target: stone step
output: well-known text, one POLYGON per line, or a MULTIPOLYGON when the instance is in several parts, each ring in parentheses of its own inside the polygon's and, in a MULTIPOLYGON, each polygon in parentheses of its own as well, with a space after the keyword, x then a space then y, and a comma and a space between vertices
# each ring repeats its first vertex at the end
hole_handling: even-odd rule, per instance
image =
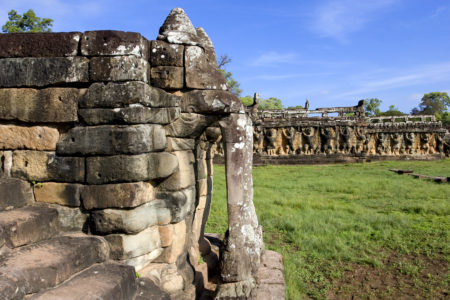
POLYGON ((38 300, 57 300, 61 299, 72 300, 78 299, 89 300, 106 299, 129 300, 134 298, 137 292, 137 286, 136 275, 134 267, 112 262, 97 264, 83 271, 67 281, 53 289, 44 291, 34 295, 29 299, 38 300))
POLYGON ((27 205, 31 205, 34 201, 33 192, 31 186, 28 182, 19 179, 13 178, 0 178, 0 211, 9 210, 22 207, 27 205))
POLYGON ((0 212, 0 228, 3 229, 3 238, 5 241, 7 247, 14 248, 33 243, 50 238, 57 234, 58 220, 58 213, 56 209, 40 206, 29 206, 27 207, 19 208, 8 211, 4 211, 0 212))
POLYGON ((95 236, 89 236, 82 234, 74 234, 54 238, 34 244, 15 249, 10 253, 0 259, 0 295, 6 299, 22 299, 25 295, 39 292, 55 286, 63 282, 75 274, 83 270, 96 263, 104 262, 109 256, 109 247, 107 243, 103 238, 95 236))

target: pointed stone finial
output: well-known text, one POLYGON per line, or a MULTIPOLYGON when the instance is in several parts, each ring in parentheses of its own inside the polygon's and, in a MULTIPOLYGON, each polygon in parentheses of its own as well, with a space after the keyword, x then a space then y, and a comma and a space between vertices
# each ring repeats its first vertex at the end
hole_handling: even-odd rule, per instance
POLYGON ((214 48, 213 44, 211 40, 205 31, 202 27, 197 27, 196 29, 196 33, 198 37, 199 41, 204 48, 214 48))
POLYGON ((199 41, 197 36, 197 32, 190 20, 182 8, 174 8, 170 13, 161 27, 160 26, 159 34, 157 39, 166 41, 170 43, 181 44, 194 45, 198 45, 199 41))

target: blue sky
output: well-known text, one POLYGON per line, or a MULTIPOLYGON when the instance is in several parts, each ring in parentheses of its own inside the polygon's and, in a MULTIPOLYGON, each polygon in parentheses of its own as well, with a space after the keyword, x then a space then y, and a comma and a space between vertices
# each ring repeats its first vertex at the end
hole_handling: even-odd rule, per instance
POLYGON ((393 104, 405 113, 418 105, 423 94, 434 91, 450 92, 450 0, 371 0, 267 1, 209 0, 187 1, 153 0, 143 1, 91 1, 41 0, 37 1, 21 0, 0 0, 0 24, 5 24, 8 10, 14 9, 21 13, 32 7, 38 16, 54 19, 53 31, 79 31, 109 29, 141 32, 147 39, 155 39, 160 26, 172 7, 183 7, 196 27, 203 27, 212 39, 218 55, 227 54, 233 59, 227 68, 241 84, 243 95, 249 95, 258 90, 263 98, 274 97, 280 98, 285 106, 303 105, 307 97, 310 101, 310 108, 355 105, 359 99, 376 97, 382 100, 382 110, 393 104))

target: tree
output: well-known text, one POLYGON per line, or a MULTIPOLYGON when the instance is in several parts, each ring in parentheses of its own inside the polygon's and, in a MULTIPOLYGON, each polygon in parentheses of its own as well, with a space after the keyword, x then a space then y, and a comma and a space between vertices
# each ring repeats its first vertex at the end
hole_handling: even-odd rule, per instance
POLYGON ((301 105, 296 105, 298 106, 291 106, 287 107, 287 110, 301 110, 305 108, 301 105))
POLYGON ((36 16, 33 10, 29 9, 28 11, 21 16, 15 10, 11 10, 8 14, 9 21, 7 21, 5 25, 2 26, 2 31, 6 33, 27 32, 51 32, 51 28, 49 28, 53 26, 53 20, 48 18, 44 18, 42 19, 36 16))
POLYGON ((261 100, 259 105, 258 109, 263 110, 275 110, 282 109, 284 108, 282 103, 280 99, 274 97, 270 97, 270 98, 263 100, 261 100))
POLYGON ((379 116, 401 116, 405 115, 405 114, 397 109, 394 105, 390 105, 388 110, 384 112, 380 112, 376 115, 379 116))
POLYGON ((376 116, 380 114, 381 112, 379 108, 379 107, 382 102, 382 101, 377 98, 367 98, 365 99, 364 100, 364 107, 366 115, 371 116, 376 116))
POLYGON ((249 95, 248 95, 244 97, 241 97, 239 98, 240 100, 244 105, 245 106, 249 106, 253 104, 253 97, 249 95))
POLYGON ((413 109, 411 112, 412 114, 431 115, 443 114, 443 113, 447 112, 450 105, 450 98, 446 92, 432 92, 430 93, 424 94, 418 107, 413 109))
POLYGON ((240 85, 233 77, 233 73, 229 72, 224 69, 224 66, 231 62, 231 58, 226 55, 221 55, 217 63, 218 67, 224 75, 226 80, 226 84, 229 91, 238 97, 240 97, 241 92, 242 94, 242 89, 240 89, 240 85))

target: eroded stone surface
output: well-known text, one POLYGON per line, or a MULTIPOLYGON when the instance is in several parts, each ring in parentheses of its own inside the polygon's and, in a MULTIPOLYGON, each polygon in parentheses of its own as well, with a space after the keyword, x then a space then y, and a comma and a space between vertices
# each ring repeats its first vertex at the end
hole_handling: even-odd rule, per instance
POLYGON ((0 68, 2 71, 0 74, 0 87, 15 87, 36 86, 40 87, 45 86, 65 83, 88 82, 88 71, 89 59, 81 57, 62 57, 40 58, 28 58, 8 58, 0 59, 0 68))
POLYGON ((137 154, 163 150, 166 146, 166 139, 165 132, 162 126, 158 125, 136 125, 132 126, 109 126, 77 127, 73 128, 58 142, 57 149, 57 153, 69 155, 74 154, 93 155, 98 154, 103 155, 126 154, 137 154))
POLYGON ((176 191, 184 189, 189 187, 195 185, 195 176, 193 164, 194 164, 195 160, 193 153, 189 151, 177 151, 172 153, 178 158, 178 163, 179 167, 177 171, 165 180, 159 185, 159 189, 163 190, 176 191))
POLYGON ((30 183, 19 179, 13 178, 0 178, 0 211, 23 207, 24 206, 32 204, 34 201, 34 197, 32 189, 30 183))
POLYGON ((158 228, 157 226, 153 226, 142 231, 134 235, 117 234, 113 234, 105 236, 105 239, 110 243, 111 247, 111 254, 112 258, 117 259, 124 259, 136 257, 149 253, 161 246, 158 228))
POLYGON ((195 199, 196 193, 195 186, 179 191, 158 191, 155 196, 160 200, 159 205, 170 210, 172 218, 171 222, 175 223, 184 220, 189 213, 193 211, 195 203, 195 199))
POLYGON ((86 158, 87 172, 87 183, 92 184, 98 184, 118 182, 144 181, 159 178, 164 178, 169 176, 177 170, 178 166, 178 161, 175 155, 165 152, 153 153, 137 155, 122 155, 99 157, 90 157, 86 158))
POLYGON ((0 58, 31 57, 64 57, 77 55, 79 42, 81 36, 81 32, 70 32, 64 33, 60 32, 56 33, 49 33, 24 33, 4 34, 0 34, 0 45, 3 45, 0 49, 0 58))
POLYGON ((88 185, 84 186, 81 196, 84 208, 88 210, 94 209, 113 208, 132 208, 154 200, 154 191, 153 187, 150 183, 142 182, 134 182, 130 183, 107 184, 99 185, 88 185))
POLYGON ((98 108, 94 109, 80 109, 79 112, 81 119, 85 122, 90 125, 113 124, 144 124, 148 123, 153 124, 168 124, 177 119, 180 113, 180 109, 177 107, 169 107, 155 108, 145 107, 138 104, 137 105, 125 108, 105 109, 98 108))
POLYGON ((126 107, 135 104, 142 104, 143 106, 156 107, 174 107, 179 106, 180 98, 168 93, 161 89, 151 86, 144 82, 138 81, 121 82, 95 83, 91 84, 85 96, 80 103, 80 107, 93 108, 115 108, 126 107))
POLYGON ((104 234, 107 233, 121 232, 130 234, 134 234, 144 230, 149 227, 155 225, 168 224, 171 220, 171 215, 169 210, 158 205, 158 201, 152 201, 152 202, 144 204, 133 209, 111 209, 97 210, 92 212, 91 215, 93 222, 95 232, 104 234))
POLYGON ((33 188, 35 197, 37 202, 50 203, 73 207, 80 207, 80 193, 83 185, 77 184, 62 183, 50 182, 35 184, 33 188))
POLYGON ((201 114, 189 113, 181 113, 179 118, 178 118, 173 122, 165 127, 168 136, 173 137, 189 137, 194 138, 199 136, 204 130, 207 127, 212 123, 217 120, 216 117, 210 116, 206 116, 201 114))
POLYGON ((145 59, 134 56, 112 56, 110 57, 93 57, 90 61, 90 80, 95 81, 131 81, 135 80, 139 81, 148 82, 149 76, 149 64, 145 59))
POLYGON ((187 239, 186 236, 186 225, 185 221, 177 223, 173 224, 172 223, 173 235, 177 237, 175 240, 173 240, 171 245, 165 248, 163 252, 160 257, 159 257, 154 261, 158 262, 167 263, 171 264, 176 262, 180 255, 185 251, 187 239))
POLYGON ((108 30, 102 30, 100 31, 87 31, 83 33, 81 44, 81 54, 87 56, 110 56, 133 55, 137 57, 141 57, 148 58, 148 41, 143 38, 140 33, 108 30))
POLYGON ((170 13, 161 27, 159 31, 158 40, 164 40, 170 43, 179 44, 197 45, 199 43, 196 31, 190 20, 187 16, 182 8, 174 8, 170 13))
POLYGON ((165 89, 180 89, 184 87, 184 71, 183 67, 169 66, 158 66, 151 68, 151 82, 154 86, 165 89))
POLYGON ((80 157, 62 157, 56 156, 54 152, 32 151, 25 150, 23 151, 13 151, 13 164, 11 172, 12 176, 36 182, 51 181, 78 182, 84 182, 85 167, 84 158, 80 157))
POLYGON ((222 72, 217 68, 212 67, 211 63, 208 61, 208 57, 203 48, 196 46, 187 46, 185 50, 185 67, 186 87, 196 89, 227 90, 226 80, 222 72))
POLYGON ((183 67, 184 53, 184 46, 181 45, 171 44, 163 41, 157 40, 155 41, 151 41, 150 56, 150 62, 151 66, 170 66, 183 67))
POLYGON ((56 150, 56 143, 59 138, 59 133, 57 129, 43 126, 28 127, 11 125, 0 125, 0 134, 1 138, 0 143, 0 149, 12 149, 17 150, 21 149, 38 150, 56 150))
POLYGON ((187 113, 219 114, 236 113, 244 113, 244 108, 242 104, 238 98, 233 94, 229 92, 225 91, 213 90, 195 90, 184 94, 182 98, 181 105, 182 112, 187 113))
POLYGON ((51 123, 72 122, 78 121, 77 109, 78 101, 84 93, 86 89, 64 88, 48 88, 39 90, 27 88, 17 89, 13 88, 9 89, 0 89, 0 119, 9 120, 18 120, 26 122, 47 122, 51 123))

